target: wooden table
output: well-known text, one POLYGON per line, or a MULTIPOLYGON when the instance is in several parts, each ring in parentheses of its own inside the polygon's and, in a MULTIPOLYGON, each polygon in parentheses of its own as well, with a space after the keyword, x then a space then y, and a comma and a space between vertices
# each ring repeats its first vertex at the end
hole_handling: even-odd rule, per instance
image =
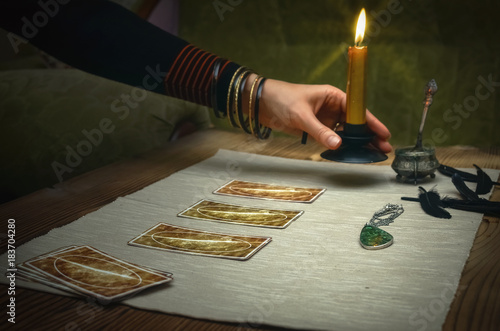
MULTIPOLYGON (((57 227, 67 224, 113 201, 118 197, 127 195, 189 166, 211 157, 220 148, 297 159, 321 160, 319 154, 324 148, 313 142, 301 146, 299 138, 279 137, 260 142, 244 134, 211 130, 196 133, 169 144, 163 149, 154 151, 133 159, 103 167, 57 185, 53 188, 47 188, 0 206, 1 232, 6 233, 8 218, 16 219, 16 247, 57 227)), ((83 300, 18 288, 16 290, 16 328, 26 330, 41 329, 46 330, 71 329, 138 329, 199 330, 203 329, 218 330, 237 330, 237 324, 220 323, 140 310, 118 304, 99 306, 83 300)), ((444 326, 444 330, 500 330, 500 218, 484 217, 477 233, 470 255, 463 272, 456 297, 453 301, 444 326)), ((462 147, 437 148, 437 158, 441 163, 455 167, 471 167, 473 163, 485 168, 500 169, 500 148, 479 149, 462 147)), ((7 286, 1 285, 1 304, 3 312, 0 325, 7 323, 5 308, 8 301, 7 286)), ((6 251, 6 239, 4 234, 0 247, 2 253, 6 251)), ((493 193, 492 200, 500 201, 500 189, 493 193)), ((393 154, 389 159, 381 164, 389 165, 392 161, 393 154)), ((257 330, 277 329, 264 326, 257 330)))

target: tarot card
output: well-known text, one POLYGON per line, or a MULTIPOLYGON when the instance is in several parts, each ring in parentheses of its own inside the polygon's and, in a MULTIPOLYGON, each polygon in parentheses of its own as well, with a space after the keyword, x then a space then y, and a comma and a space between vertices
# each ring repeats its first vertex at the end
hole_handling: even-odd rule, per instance
POLYGON ((301 215, 304 211, 277 210, 248 207, 230 204, 220 203, 207 200, 202 200, 177 215, 183 217, 204 220, 225 222, 248 225, 255 226, 277 228, 284 228, 301 215))
POLYGON ((25 262, 19 264, 22 265, 23 265, 30 261, 35 260, 37 260, 44 257, 56 254, 61 253, 67 250, 76 248, 80 246, 72 245, 71 246, 67 246, 61 247, 43 254, 39 255, 25 261, 25 262))
POLYGON ((22 280, 32 282, 43 284, 50 287, 77 295, 80 294, 77 290, 72 289, 60 283, 49 280, 48 279, 43 277, 44 276, 39 276, 33 273, 29 272, 21 271, 23 272, 18 273, 17 277, 22 280))
POLYGON ((306 188, 259 183, 236 180, 232 180, 212 193, 216 194, 263 199, 270 200, 274 200, 309 203, 313 202, 317 197, 323 193, 326 189, 316 188, 306 188))
POLYGON ((49 256, 53 254, 60 253, 69 249, 71 249, 78 246, 73 245, 72 246, 68 246, 62 247, 59 248, 44 254, 34 257, 16 265, 18 272, 21 277, 30 278, 31 281, 41 278, 45 277, 40 271, 32 268, 32 267, 26 264, 30 261, 41 259, 41 258, 49 256))
POLYGON ((23 264, 23 270, 32 271, 33 275, 27 274, 28 278, 48 284, 53 283, 54 287, 62 289, 66 287, 73 291, 77 291, 83 294, 106 300, 114 300, 150 287, 171 281, 172 277, 166 273, 155 272, 150 269, 126 262, 99 251, 89 246, 78 246, 73 248, 60 250, 53 253, 45 254, 38 258, 29 260, 23 264))
POLYGON ((269 242, 271 241, 271 237, 245 236, 202 231, 178 226, 165 223, 160 223, 146 231, 137 237, 128 242, 129 245, 139 246, 168 251, 207 256, 243 260, 248 259, 269 242))

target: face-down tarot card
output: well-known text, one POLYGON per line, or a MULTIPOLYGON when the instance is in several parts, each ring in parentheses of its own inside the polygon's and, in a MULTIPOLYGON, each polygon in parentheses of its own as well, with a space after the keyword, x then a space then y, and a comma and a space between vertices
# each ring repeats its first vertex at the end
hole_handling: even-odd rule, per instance
POLYGON ((228 195, 231 196, 255 198, 262 199, 294 202, 311 203, 326 190, 325 189, 317 188, 308 188, 268 184, 244 181, 237 180, 233 180, 214 191, 214 194, 228 195))
POLYGON ((249 258, 269 242, 272 241, 270 237, 245 236, 241 235, 226 234, 211 232, 197 230, 164 223, 160 223, 146 231, 137 237, 128 242, 132 245, 174 252, 242 260, 250 259, 249 258))
POLYGON ((225 222, 239 224, 264 227, 279 228, 284 228, 303 214, 303 211, 279 210, 274 209, 256 208, 217 202, 206 200, 202 200, 177 215, 183 217, 202 220, 225 222))

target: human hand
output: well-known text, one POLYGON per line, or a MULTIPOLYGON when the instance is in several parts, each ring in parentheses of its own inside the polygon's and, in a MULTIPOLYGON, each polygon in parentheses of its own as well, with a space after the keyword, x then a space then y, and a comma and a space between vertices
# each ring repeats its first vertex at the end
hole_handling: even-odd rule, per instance
MULTIPOLYGON (((296 84, 270 79, 266 79, 260 101, 260 122, 264 125, 276 130, 300 136, 305 131, 318 142, 329 149, 337 149, 341 144, 341 138, 332 130, 337 124, 345 122, 346 102, 346 93, 337 88, 329 85, 312 85, 296 84)), ((393 148, 388 141, 391 135, 387 127, 376 118, 371 112, 367 111, 366 118, 368 127, 375 135, 372 144, 384 153, 390 152, 393 148)))

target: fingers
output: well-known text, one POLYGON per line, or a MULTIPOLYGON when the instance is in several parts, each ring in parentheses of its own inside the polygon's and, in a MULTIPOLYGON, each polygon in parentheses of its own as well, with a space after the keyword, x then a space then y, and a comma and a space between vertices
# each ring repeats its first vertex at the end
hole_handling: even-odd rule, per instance
POLYGON ((390 132, 385 125, 376 118, 371 112, 367 110, 366 114, 367 124, 370 130, 374 133, 381 139, 385 141, 387 141, 391 136, 390 132))
MULTIPOLYGON (((306 131, 318 142, 329 149, 336 149, 340 147, 342 140, 333 130, 324 125, 314 116, 312 118, 308 118, 303 122, 306 127, 306 131)), ((367 111, 367 124, 370 130, 374 132, 376 136, 372 143, 374 147, 385 153, 388 153, 392 151, 392 147, 388 140, 391 136, 390 132, 385 125, 378 120, 374 115, 367 111)))
POLYGON ((316 85, 314 89, 315 100, 316 106, 312 106, 317 110, 310 113, 305 114, 302 120, 302 125, 307 133, 310 135, 319 143, 329 149, 336 149, 340 147, 342 140, 330 126, 334 127, 335 125, 341 117, 345 117, 345 93, 339 89, 330 85, 316 85))
POLYGON ((372 142, 375 148, 380 150, 385 153, 388 153, 392 151, 392 146, 388 141, 391 136, 390 132, 387 127, 374 116, 371 112, 367 110, 366 116, 367 120, 367 124, 370 130, 375 133, 376 137, 372 142))
POLYGON ((371 143, 374 147, 385 153, 390 153, 392 150, 392 146, 389 142, 385 140, 381 140, 380 138, 374 138, 371 143))
MULTIPOLYGON (((326 147, 326 148, 334 150, 340 147, 342 140, 334 131, 321 123, 315 116, 304 121, 305 131, 309 134, 319 143, 326 147)), ((371 129, 376 135, 372 142, 373 146, 383 152, 388 153, 392 151, 392 145, 387 141, 390 137, 390 132, 386 127, 371 114, 370 122, 372 123, 371 129)), ((300 134, 300 132, 293 132, 296 134, 300 134)))
POLYGON ((324 125, 313 115, 304 121, 305 131, 309 134, 318 142, 324 146, 329 149, 337 149, 341 144, 341 138, 331 129, 324 125))
MULTIPOLYGON (((346 94, 339 89, 329 85, 304 85, 286 84, 282 82, 269 80, 263 92, 261 103, 261 119, 264 124, 276 129, 277 125, 272 125, 272 117, 279 118, 280 130, 286 132, 300 135, 304 130, 319 143, 329 149, 338 149, 341 144, 341 139, 332 128, 339 122, 345 121, 346 103, 346 94)), ((374 116, 371 112, 367 111, 366 116, 368 128, 376 135, 372 145, 384 152, 390 152, 393 148, 387 141, 391 135, 387 127, 374 116)))

